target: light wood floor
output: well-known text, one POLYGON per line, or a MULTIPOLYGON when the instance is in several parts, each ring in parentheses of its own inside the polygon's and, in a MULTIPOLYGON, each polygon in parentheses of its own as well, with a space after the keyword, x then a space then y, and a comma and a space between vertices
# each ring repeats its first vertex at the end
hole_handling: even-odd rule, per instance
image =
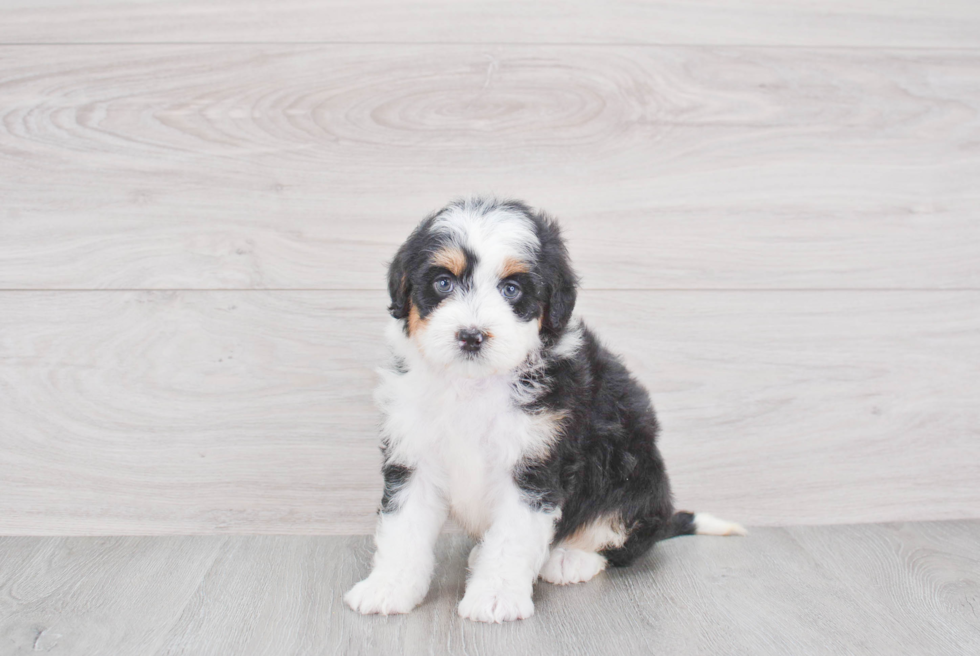
POLYGON ((439 544, 440 563, 428 598, 412 615, 361 617, 342 604, 340 594, 367 572, 368 540, 362 537, 215 536, 134 538, 0 538, 0 651, 6 655, 44 653, 69 656, 187 654, 295 656, 318 654, 467 654, 472 655, 627 654, 718 655, 933 654, 966 655, 980 652, 980 521, 755 529, 747 538, 688 537, 667 541, 631 568, 607 571, 589 583, 564 587, 539 583, 535 591, 536 615, 526 621, 493 627, 461 620, 454 611, 463 591, 467 538, 447 535, 439 544))

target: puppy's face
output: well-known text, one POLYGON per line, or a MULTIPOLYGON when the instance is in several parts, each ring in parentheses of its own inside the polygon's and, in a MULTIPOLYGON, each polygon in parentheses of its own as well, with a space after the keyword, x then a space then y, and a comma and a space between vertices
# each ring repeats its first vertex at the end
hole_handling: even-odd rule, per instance
POLYGON ((465 377, 481 377, 511 371, 564 328, 575 301, 575 282, 557 229, 551 221, 534 215, 520 203, 458 202, 423 221, 399 250, 389 270, 390 311, 395 318, 402 320, 405 334, 424 359, 465 377))

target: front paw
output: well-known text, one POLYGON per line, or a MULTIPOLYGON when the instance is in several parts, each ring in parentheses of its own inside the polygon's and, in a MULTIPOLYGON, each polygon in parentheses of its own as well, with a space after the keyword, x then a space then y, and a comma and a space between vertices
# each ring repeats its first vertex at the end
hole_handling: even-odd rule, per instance
POLYGON ((386 615, 407 613, 420 603, 424 597, 426 592, 425 586, 415 585, 398 578, 372 573, 369 577, 356 584, 344 597, 344 601, 354 610, 363 614, 379 614, 386 615))
POLYGON ((469 586, 458 607, 458 613, 461 617, 475 621, 498 623, 528 618, 532 616, 535 611, 530 592, 520 592, 504 588, 485 588, 478 586, 469 586))

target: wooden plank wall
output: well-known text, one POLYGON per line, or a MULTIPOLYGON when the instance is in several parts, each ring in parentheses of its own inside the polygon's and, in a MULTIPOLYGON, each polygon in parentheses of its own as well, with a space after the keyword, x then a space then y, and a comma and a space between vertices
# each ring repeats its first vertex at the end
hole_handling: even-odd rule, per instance
POLYGON ((0 0, 0 534, 359 533, 371 531, 380 483, 371 390, 385 316, 383 264, 419 218, 456 196, 477 192, 520 197, 560 217, 585 284, 579 310, 650 388, 666 429, 662 441, 680 504, 760 525, 980 517, 980 130, 980 6, 972 2, 831 2, 805 7, 759 0, 720 4, 677 2, 252 2, 0 0))

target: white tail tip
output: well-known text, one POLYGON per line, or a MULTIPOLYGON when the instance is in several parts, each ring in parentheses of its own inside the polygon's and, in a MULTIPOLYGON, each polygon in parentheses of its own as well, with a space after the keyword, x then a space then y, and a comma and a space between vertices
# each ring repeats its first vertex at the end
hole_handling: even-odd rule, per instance
POLYGON ((708 513, 695 513, 694 520, 695 534, 700 535, 731 536, 743 536, 747 535, 746 529, 739 524, 720 519, 708 513))

